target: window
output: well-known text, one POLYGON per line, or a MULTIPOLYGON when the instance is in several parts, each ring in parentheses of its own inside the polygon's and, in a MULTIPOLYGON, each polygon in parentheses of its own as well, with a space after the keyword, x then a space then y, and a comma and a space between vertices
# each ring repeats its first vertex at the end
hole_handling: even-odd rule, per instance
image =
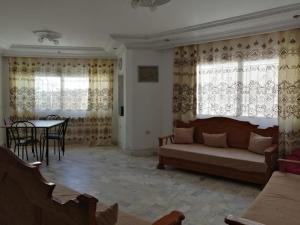
POLYGON ((206 64, 198 64, 197 69, 197 112, 198 116, 217 116, 242 117, 271 118, 277 118, 278 96, 278 59, 265 59, 263 60, 258 60, 239 62, 233 62, 206 64))
POLYGON ((58 113, 62 114, 66 113, 75 115, 79 116, 85 114, 88 107, 88 97, 89 81, 88 76, 84 77, 68 77, 70 76, 62 77, 54 75, 50 76, 45 76, 41 75, 35 77, 35 107, 36 111, 42 114, 44 113, 49 114, 49 111, 58 113))

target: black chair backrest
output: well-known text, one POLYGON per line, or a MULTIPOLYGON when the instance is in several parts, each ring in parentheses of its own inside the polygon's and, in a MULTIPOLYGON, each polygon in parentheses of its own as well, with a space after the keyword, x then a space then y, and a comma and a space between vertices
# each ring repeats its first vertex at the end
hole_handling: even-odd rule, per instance
POLYGON ((10 130, 12 138, 15 142, 16 144, 20 144, 22 140, 36 140, 37 130, 34 124, 28 121, 16 121, 11 124, 10 130))
POLYGON ((64 123, 63 134, 65 136, 67 129, 70 118, 66 118, 68 119, 65 119, 64 123))
POLYGON ((66 133, 68 125, 69 119, 68 117, 67 119, 65 119, 63 123, 59 126, 58 130, 58 134, 64 137, 66 133))

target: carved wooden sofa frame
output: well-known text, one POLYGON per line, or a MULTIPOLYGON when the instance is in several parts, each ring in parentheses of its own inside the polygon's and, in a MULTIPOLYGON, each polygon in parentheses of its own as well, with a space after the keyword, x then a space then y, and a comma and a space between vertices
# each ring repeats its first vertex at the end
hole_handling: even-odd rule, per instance
MULTIPOLYGON (((29 164, 21 160, 9 150, 0 146, 0 225, 58 225, 96 225, 96 208, 98 200, 92 196, 85 194, 79 195, 76 199, 63 203, 53 197, 52 194, 55 187, 54 183, 47 182, 41 174, 39 170, 40 162, 29 164)), ((181 225, 184 218, 183 214, 177 211, 173 212, 157 221, 152 225, 181 225)))
MULTIPOLYGON (((188 123, 185 123, 181 121, 176 121, 176 127, 197 127, 201 126, 210 127, 207 131, 209 133, 221 133, 230 131, 231 135, 235 135, 239 137, 236 141, 238 146, 240 140, 249 142, 250 132, 253 132, 261 135, 274 137, 272 146, 265 150, 264 154, 267 167, 266 173, 248 172, 229 168, 221 166, 218 166, 190 161, 176 158, 167 157, 159 155, 159 162, 157 166, 158 169, 164 169, 166 164, 174 167, 203 173, 230 178, 263 185, 268 181, 277 165, 278 153, 278 126, 271 127, 264 129, 258 128, 258 125, 254 125, 248 122, 235 120, 233 119, 222 117, 214 117, 206 119, 197 119, 188 123), (237 132, 241 129, 246 129, 247 136, 243 133, 237 132)), ((174 143, 174 135, 169 135, 167 136, 159 137, 159 147, 170 143, 174 143)), ((195 136, 199 135, 195 129, 195 136)))

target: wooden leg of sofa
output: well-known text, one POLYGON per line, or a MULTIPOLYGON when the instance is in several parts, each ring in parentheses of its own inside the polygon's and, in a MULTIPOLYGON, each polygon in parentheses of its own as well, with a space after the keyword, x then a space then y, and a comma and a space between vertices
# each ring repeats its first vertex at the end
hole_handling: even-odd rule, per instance
POLYGON ((163 157, 161 156, 159 156, 159 162, 157 166, 157 169, 165 169, 165 166, 163 162, 163 157))

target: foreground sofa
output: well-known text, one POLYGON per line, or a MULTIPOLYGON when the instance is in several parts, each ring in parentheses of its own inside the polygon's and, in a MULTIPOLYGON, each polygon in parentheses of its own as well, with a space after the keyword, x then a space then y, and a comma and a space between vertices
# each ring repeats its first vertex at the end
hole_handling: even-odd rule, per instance
MULTIPOLYGON (((98 222, 97 218, 100 212, 108 207, 103 204, 99 204, 97 199, 86 194, 81 194, 75 191, 61 185, 57 185, 47 182, 39 171, 39 167, 40 163, 29 164, 19 159, 9 150, 0 146, 0 224, 3 225, 106 225, 98 222)), ((155 222, 151 223, 128 214, 119 211, 117 225, 181 225, 184 218, 182 213, 175 211, 155 222)))
POLYGON ((178 168, 206 173, 255 183, 264 185, 272 174, 276 165, 278 153, 278 127, 276 126, 264 129, 259 129, 258 125, 254 125, 248 122, 240 121, 228 118, 220 117, 214 117, 207 119, 199 119, 186 123, 179 121, 176 122, 176 127, 181 128, 185 128, 194 127, 194 144, 174 144, 174 135, 171 135, 159 138, 159 162, 157 168, 164 169, 167 164, 178 168), (264 150, 264 155, 254 153, 247 150, 251 132, 264 136, 273 138, 272 146, 264 150), (203 140, 202 133, 216 134, 219 133, 226 133, 228 148, 220 148, 210 147, 203 145, 203 140))
POLYGON ((263 190, 252 204, 241 217, 228 216, 225 220, 226 223, 230 225, 300 225, 300 196, 299 192, 300 188, 300 175, 286 173, 285 169, 287 164, 297 164, 300 166, 300 161, 279 160, 280 164, 280 172, 274 172, 271 178, 263 190))

